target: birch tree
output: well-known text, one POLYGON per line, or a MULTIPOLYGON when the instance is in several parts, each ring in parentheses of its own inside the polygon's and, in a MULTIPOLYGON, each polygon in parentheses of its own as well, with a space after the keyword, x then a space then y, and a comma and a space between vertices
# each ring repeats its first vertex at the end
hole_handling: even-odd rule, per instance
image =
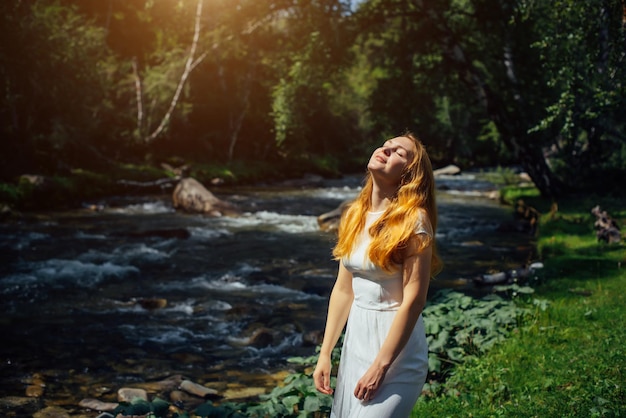
POLYGON ((137 127, 136 136, 144 143, 148 144, 164 133, 168 126, 174 112, 179 104, 183 90, 192 72, 206 56, 206 52, 197 56, 199 41, 202 27, 201 22, 203 6, 203 0, 197 0, 193 29, 193 35, 183 68, 183 69, 168 106, 157 125, 155 127, 145 121, 146 114, 144 102, 146 94, 141 74, 137 64, 137 59, 133 58, 132 65, 134 82, 136 94, 137 114, 136 112, 137 127))

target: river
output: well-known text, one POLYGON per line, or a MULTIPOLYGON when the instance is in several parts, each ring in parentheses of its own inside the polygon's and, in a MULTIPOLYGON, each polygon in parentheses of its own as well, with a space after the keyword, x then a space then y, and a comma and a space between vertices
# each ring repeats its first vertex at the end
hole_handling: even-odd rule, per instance
MULTIPOLYGON (((21 219, 0 223, 0 330, 4 343, 0 345, 0 396, 24 396, 24 389, 34 376, 45 381, 44 397, 64 405, 114 392, 117 388, 178 374, 215 388, 231 400, 269 391, 289 368, 287 357, 313 354, 324 325, 327 300, 337 268, 330 256, 334 235, 319 230, 316 217, 357 194, 361 177, 348 177, 313 188, 259 187, 213 190, 219 197, 236 204, 245 213, 239 217, 214 218, 177 212, 172 208, 169 195, 116 197, 89 203, 100 210, 84 208, 59 212, 31 213, 21 219)), ((438 178, 439 229, 437 235, 445 269, 432 284, 432 290, 453 286, 468 292, 478 292, 470 278, 492 270, 507 270, 528 262, 534 253, 528 235, 496 232, 500 223, 512 220, 511 209, 485 196, 496 187, 472 174, 438 178)))

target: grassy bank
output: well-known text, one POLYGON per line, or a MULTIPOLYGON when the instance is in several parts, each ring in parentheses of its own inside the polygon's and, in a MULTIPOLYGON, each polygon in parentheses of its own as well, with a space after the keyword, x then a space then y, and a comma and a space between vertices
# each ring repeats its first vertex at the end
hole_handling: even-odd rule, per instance
POLYGON ((595 218, 590 211, 597 203, 624 227, 626 219, 626 201, 603 198, 583 197, 558 202, 558 210, 549 202, 538 198, 533 190, 510 190, 504 195, 512 201, 522 198, 541 212, 537 244, 545 268, 542 274, 544 283, 536 287, 531 299, 544 301, 545 310, 537 309, 530 319, 504 342, 496 346, 485 356, 465 362, 456 368, 446 383, 444 395, 431 398, 422 397, 413 411, 413 417, 610 417, 626 416, 626 301, 624 296, 626 285, 626 247, 623 243, 610 245, 597 241, 593 226, 595 218))
POLYGON ((331 157, 309 157, 293 160, 276 162, 256 161, 234 161, 230 163, 199 163, 176 161, 164 165, 146 164, 128 164, 120 163, 100 170, 74 169, 60 173, 27 173, 10 181, 0 182, 0 213, 10 210, 24 211, 54 209, 73 207, 93 200, 111 196, 163 193, 171 193, 178 177, 182 174, 196 179, 213 191, 221 186, 245 185, 299 178, 308 173, 330 177, 337 176, 339 172, 336 160, 331 157))

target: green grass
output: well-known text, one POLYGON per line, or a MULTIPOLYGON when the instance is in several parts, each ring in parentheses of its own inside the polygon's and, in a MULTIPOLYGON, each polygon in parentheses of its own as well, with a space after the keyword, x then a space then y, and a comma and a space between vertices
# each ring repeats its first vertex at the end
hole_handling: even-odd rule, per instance
POLYGON ((522 198, 542 211, 537 247, 545 265, 543 275, 544 283, 536 288, 533 298, 546 300, 549 306, 544 311, 537 309, 534 315, 504 342, 496 346, 486 355, 460 364, 445 384, 444 395, 420 399, 413 412, 414 417, 626 417, 626 301, 624 295, 626 287, 626 247, 624 243, 611 245, 597 242, 593 228, 594 218, 589 211, 598 203, 620 222, 623 231, 626 217, 626 201, 588 197, 558 202, 559 210, 551 215, 548 211, 552 203, 543 201, 535 195, 525 195, 509 194, 511 199, 522 198))

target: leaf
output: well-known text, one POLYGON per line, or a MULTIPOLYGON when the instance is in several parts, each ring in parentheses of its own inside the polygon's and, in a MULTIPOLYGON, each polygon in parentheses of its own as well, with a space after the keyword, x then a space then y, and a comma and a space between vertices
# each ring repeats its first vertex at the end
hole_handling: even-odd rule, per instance
POLYGON ((207 402, 203 404, 202 404, 196 408, 195 413, 197 415, 204 418, 210 416, 213 412, 215 408, 211 402, 207 402))
POLYGON ((288 409, 294 410, 293 409, 293 407, 299 403, 301 397, 294 395, 290 396, 288 396, 282 399, 282 404, 288 409))
POLYGON ((426 317, 424 321, 425 325, 425 330, 426 334, 436 334, 439 332, 440 328, 438 321, 436 319, 430 318, 427 321, 426 317))
POLYGON ((440 372, 441 370, 441 366, 442 362, 441 361, 437 356, 433 354, 429 354, 428 359, 428 363, 429 371, 436 372, 440 372))
POLYGON ((454 347, 447 350, 446 349, 446 353, 451 360, 456 361, 462 361, 464 356, 465 356, 465 351, 460 347, 454 347))
POLYGON ((305 398, 303 410, 307 412, 315 412, 320 410, 320 400, 316 397, 318 396, 308 396, 305 398))
POLYGON ((161 398, 155 397, 152 402, 152 409, 156 416, 164 416, 167 412, 169 409, 169 403, 161 398))

